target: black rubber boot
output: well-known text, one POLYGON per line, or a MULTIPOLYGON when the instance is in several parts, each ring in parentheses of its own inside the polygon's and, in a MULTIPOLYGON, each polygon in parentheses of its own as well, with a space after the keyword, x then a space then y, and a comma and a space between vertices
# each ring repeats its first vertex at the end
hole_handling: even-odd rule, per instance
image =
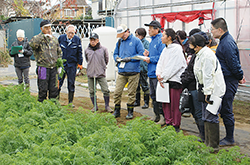
POLYGON ((120 117, 120 105, 118 104, 115 105, 115 110, 113 114, 115 118, 120 117))
POLYGON ((73 103, 74 93, 75 92, 69 92, 68 97, 69 104, 71 104, 73 105, 71 105, 73 109, 75 107, 72 103, 73 103))
POLYGON ((160 119, 160 111, 158 102, 154 101, 153 102, 153 108, 155 115, 155 117, 153 121, 156 122, 158 122, 160 119))
POLYGON ((133 114, 134 106, 132 105, 127 104, 128 116, 127 114, 126 119, 132 119, 133 118, 133 114))
POLYGON ((140 102, 141 96, 140 98, 140 93, 136 93, 136 100, 134 104, 134 106, 140 106, 140 102))
POLYGON ((204 125, 204 121, 202 120, 198 120, 196 123, 199 130, 199 135, 203 143, 205 140, 205 134, 204 125))
POLYGON ((147 109, 149 106, 149 94, 144 94, 144 106, 143 104, 142 109, 147 109))
POLYGON ((219 139, 220 141, 219 137, 220 139, 219 132, 219 123, 210 123, 208 122, 209 133, 208 137, 209 135, 209 145, 207 146, 214 148, 214 152, 220 151, 219 150, 219 139))
POLYGON ((205 142, 204 142, 206 146, 209 146, 210 144, 209 137, 210 131, 209 130, 209 126, 208 122, 204 122, 204 126, 205 138, 205 142))
MULTIPOLYGON (((94 107, 90 110, 93 112, 95 112, 95 106, 94 101, 94 97, 91 97, 91 100, 94 107)), ((98 110, 97 101, 96 99, 96 112, 98 110)))

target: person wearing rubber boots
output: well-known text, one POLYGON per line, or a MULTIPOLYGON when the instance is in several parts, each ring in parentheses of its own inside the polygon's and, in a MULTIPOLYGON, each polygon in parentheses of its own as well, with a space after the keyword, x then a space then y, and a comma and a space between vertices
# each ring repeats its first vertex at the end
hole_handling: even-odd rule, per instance
POLYGON ((236 91, 237 93, 238 83, 242 84, 246 82, 240 62, 239 51, 236 43, 233 38, 229 33, 226 21, 222 18, 217 18, 211 22, 211 32, 214 38, 220 39, 219 45, 216 50, 216 55, 221 65, 226 85, 226 92, 222 100, 222 105, 220 113, 224 123, 226 131, 226 137, 220 140, 220 146, 227 146, 234 145, 235 141, 234 140, 234 132, 235 122, 232 105, 236 91))
POLYGON ((121 24, 121 25, 117 27, 117 37, 120 38, 116 44, 116 47, 113 55, 114 59, 118 64, 118 76, 116 80, 116 86, 114 94, 115 111, 113 115, 116 117, 120 117, 121 99, 124 87, 128 82, 128 97, 127 106, 128 114, 125 119, 132 119, 133 117, 134 103, 135 102, 136 90, 137 89, 140 75, 140 62, 139 60, 131 59, 135 56, 139 56, 137 55, 143 56, 144 49, 141 40, 131 34, 130 33, 129 29, 125 24, 121 24))
MULTIPOLYGON (((82 61, 83 63, 82 52, 81 39, 77 36, 75 34, 76 30, 74 25, 68 25, 66 28, 66 34, 59 36, 58 40, 63 53, 62 59, 66 59, 68 61, 64 62, 64 66, 65 72, 62 77, 59 77, 59 96, 60 94, 61 88, 63 85, 64 80, 66 75, 67 75, 68 89, 68 103, 70 104, 74 102, 73 101, 75 89, 75 83, 76 71, 77 67, 81 69, 82 69, 82 61)), ((71 106, 74 107, 73 103, 71 106)))
MULTIPOLYGON (((134 104, 134 106, 140 106, 141 94, 140 92, 142 87, 142 89, 144 93, 144 106, 143 104, 142 109, 147 109, 149 106, 149 92, 148 77, 147 73, 148 69, 148 65, 147 62, 141 60, 140 63, 140 77, 138 86, 136 94, 136 100, 134 104)), ((141 40, 144 47, 144 49, 148 50, 149 46, 149 42, 145 39, 147 33, 145 29, 143 28, 137 28, 135 32, 135 36, 141 40)))
POLYGON ((32 47, 37 64, 37 67, 36 72, 38 76, 37 75, 38 93, 38 100, 39 102, 43 102, 47 97, 47 92, 49 92, 49 99, 54 98, 56 99, 58 96, 58 74, 56 65, 57 61, 57 59, 61 57, 61 49, 58 42, 57 38, 53 37, 51 31, 51 25, 50 21, 46 20, 43 20, 40 24, 40 28, 42 32, 35 36, 31 39, 29 45, 32 47))
MULTIPOLYGON (((99 37, 97 33, 92 33, 89 38, 90 40, 89 46, 85 49, 85 57, 87 64, 87 65, 88 87, 90 95, 91 100, 94 106, 95 107, 95 97, 94 88, 97 88, 93 85, 96 84, 94 81, 98 82, 101 87, 101 91, 103 92, 103 95, 105 103, 105 110, 108 112, 112 113, 114 111, 109 107, 110 93, 106 78, 106 70, 109 60, 108 49, 101 45, 99 41, 99 37)), ((98 110, 98 107, 96 103, 96 110, 98 110)), ((95 112, 95 108, 90 111, 95 112)))
POLYGON ((165 123, 164 120, 164 116, 161 119, 160 115, 160 114, 164 115, 163 113, 162 107, 162 103, 156 101, 156 95, 157 81, 158 83, 157 77, 155 73, 157 64, 163 49, 165 48, 165 44, 162 43, 161 38, 162 37, 161 30, 161 25, 158 21, 154 20, 149 23, 151 24, 144 24, 145 26, 149 26, 149 31, 148 29, 149 34, 151 37, 151 41, 149 47, 149 51, 145 50, 144 55, 145 56, 147 56, 147 59, 143 60, 146 61, 148 64, 148 74, 150 86, 150 96, 153 102, 153 110, 155 114, 156 115, 152 118, 150 119, 153 120, 155 122, 165 123))
POLYGON ((220 111, 220 106, 221 102, 215 100, 221 100, 221 99, 225 93, 226 88, 222 71, 221 66, 217 58, 212 50, 206 46, 206 40, 201 34, 195 34, 189 38, 190 48, 195 50, 196 56, 193 68, 196 79, 198 83, 198 99, 202 105, 202 120, 204 121, 205 135, 205 142, 206 146, 214 148, 214 152, 219 150, 219 117, 218 115, 220 111), (211 110, 211 106, 212 108, 214 110, 211 110))

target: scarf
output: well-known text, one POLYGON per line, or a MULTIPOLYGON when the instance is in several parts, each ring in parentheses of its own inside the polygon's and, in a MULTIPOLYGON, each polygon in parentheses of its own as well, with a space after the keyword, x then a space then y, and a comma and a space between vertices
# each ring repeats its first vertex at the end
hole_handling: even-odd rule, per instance
POLYGON ((89 44, 89 48, 93 50, 93 51, 97 50, 100 46, 100 42, 98 43, 97 43, 94 47, 89 44))

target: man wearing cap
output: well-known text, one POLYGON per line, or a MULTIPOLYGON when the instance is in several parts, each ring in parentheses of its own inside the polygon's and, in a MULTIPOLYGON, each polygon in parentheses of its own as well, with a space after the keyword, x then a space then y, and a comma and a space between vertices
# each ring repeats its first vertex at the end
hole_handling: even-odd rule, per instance
MULTIPOLYGON (((61 88, 63 84, 66 75, 67 75, 68 89, 68 102, 69 104, 73 102, 74 95, 75 89, 75 83, 76 71, 77 67, 82 70, 82 64, 83 60, 82 55, 82 49, 81 40, 78 36, 74 35, 76 30, 74 25, 68 25, 66 28, 66 34, 59 36, 58 41, 63 53, 62 59, 66 59, 67 60, 64 64, 65 73, 64 73, 62 77, 59 77, 59 96, 60 94, 61 88)), ((73 103, 71 107, 74 107, 73 103)))
MULTIPOLYGON (((98 82, 101 87, 101 91, 103 92, 103 95, 105 103, 105 110, 109 112, 113 112, 113 110, 109 107, 110 93, 107 82, 106 77, 106 67, 109 61, 109 57, 107 48, 101 45, 99 41, 99 37, 97 33, 92 33, 89 38, 90 40, 89 46, 85 49, 85 57, 87 64, 87 65, 88 87, 91 100, 94 106, 94 87, 95 89, 94 84, 95 79, 98 82)), ((96 103, 96 110, 98 110, 98 107, 96 103)), ((94 108, 90 111, 94 112, 94 108)))
POLYGON ((156 66, 160 57, 162 51, 165 47, 165 43, 164 45, 161 40, 162 35, 160 29, 161 31, 161 26, 159 22, 155 20, 154 20, 149 23, 151 24, 144 24, 145 26, 149 26, 149 34, 151 37, 151 41, 149 46, 149 50, 145 50, 144 55, 148 57, 143 61, 146 61, 148 64, 148 74, 150 86, 150 94, 151 98, 153 101, 153 108, 155 115, 155 117, 150 120, 157 122, 160 120, 160 114, 164 115, 163 114, 161 103, 156 101, 156 93, 157 81, 158 83, 157 77, 155 73, 156 69, 156 66))
POLYGON ((47 98, 47 93, 49 90, 49 99, 52 98, 57 98, 58 94, 58 89, 57 85, 58 81, 57 76, 57 68, 56 66, 57 60, 61 55, 61 51, 57 38, 51 35, 51 25, 50 21, 46 20, 43 20, 40 24, 41 33, 33 37, 30 41, 30 46, 32 47, 37 64, 37 81, 39 93, 38 94, 38 101, 43 102, 43 100, 47 98))
POLYGON ((117 37, 121 39, 116 43, 116 47, 113 56, 115 60, 118 64, 118 76, 116 82, 116 88, 114 94, 115 111, 113 115, 116 117, 120 117, 121 99, 123 90, 126 84, 128 83, 128 97, 127 106, 128 114, 125 118, 129 119, 133 118, 133 113, 134 105, 136 94, 136 90, 138 86, 139 78, 140 74, 140 61, 131 58, 138 55, 143 55, 143 53, 144 49, 141 40, 136 37, 132 35, 126 25, 122 24, 121 25, 117 27, 117 37))

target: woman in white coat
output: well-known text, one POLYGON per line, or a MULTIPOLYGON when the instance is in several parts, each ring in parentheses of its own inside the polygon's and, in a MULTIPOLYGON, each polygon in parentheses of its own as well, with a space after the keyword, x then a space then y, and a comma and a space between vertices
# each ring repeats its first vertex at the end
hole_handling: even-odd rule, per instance
POLYGON ((173 29, 169 28, 170 29, 167 29, 163 32, 162 41, 163 44, 166 44, 166 46, 163 50, 160 56, 160 58, 157 64, 156 71, 157 78, 162 88, 163 87, 164 89, 164 84, 162 84, 166 82, 169 83, 169 89, 170 103, 163 103, 162 106, 166 123, 167 125, 171 125, 175 127, 176 131, 178 132, 180 127, 181 121, 181 114, 179 110, 179 101, 182 90, 181 78, 180 77, 182 73, 185 69, 187 65, 186 62, 185 57, 182 46, 175 40, 177 38, 176 35, 175 31, 173 29))
POLYGON ((196 57, 194 65, 194 72, 197 82, 199 83, 198 98, 202 103, 202 120, 204 120, 205 134, 205 144, 210 147, 213 147, 215 151, 219 149, 219 120, 218 122, 219 117, 218 115, 220 109, 218 105, 216 108, 216 104, 220 105, 220 101, 216 101, 217 100, 213 98, 218 98, 218 100, 224 96, 225 92, 225 84, 223 75, 220 64, 217 58, 212 50, 205 45, 206 40, 203 36, 199 34, 195 34, 189 38, 190 48, 196 50, 196 57), (213 111, 212 112, 211 107, 213 107, 213 111), (208 106, 210 103, 210 109, 208 106))

